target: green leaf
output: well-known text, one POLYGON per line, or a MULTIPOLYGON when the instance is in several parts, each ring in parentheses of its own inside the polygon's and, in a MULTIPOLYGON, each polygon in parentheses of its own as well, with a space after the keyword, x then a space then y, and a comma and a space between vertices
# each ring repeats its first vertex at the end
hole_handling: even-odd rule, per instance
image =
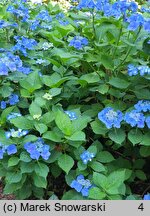
POLYGON ((108 129, 99 121, 93 121, 91 124, 92 129, 95 134, 104 135, 108 132, 108 129))
POLYGON ((33 127, 33 122, 25 117, 21 116, 22 117, 18 117, 14 119, 12 119, 9 121, 17 127, 17 128, 24 129, 32 129, 33 127))
POLYGON ((150 132, 146 133, 144 136, 143 134, 143 138, 140 144, 146 146, 150 146, 150 132))
POLYGON ((72 135, 70 137, 66 136, 67 139, 73 141, 85 141, 86 140, 85 133, 81 131, 77 131, 72 135))
POLYGON ((91 188, 89 191, 89 196, 87 196, 91 199, 97 200, 101 200, 105 198, 106 196, 106 195, 102 190, 97 187, 93 187, 95 188, 91 188))
POLYGON ((95 172, 94 172, 93 176, 93 180, 94 184, 98 186, 100 188, 104 188, 104 190, 107 184, 107 177, 105 175, 95 172))
POLYGON ((39 131, 40 135, 41 134, 45 133, 48 129, 48 128, 45 124, 39 123, 35 123, 34 125, 37 131, 39 131))
POLYGON ((27 89, 30 93, 34 92, 36 89, 40 89, 42 86, 42 85, 39 74, 37 73, 39 72, 33 72, 31 73, 27 76, 28 77, 20 81, 20 85, 24 88, 27 89))
POLYGON ((14 166, 18 164, 19 162, 19 158, 17 157, 11 157, 8 161, 8 167, 14 166))
POLYGON ((80 131, 87 127, 87 125, 90 121, 92 119, 88 116, 84 116, 80 117, 72 122, 73 132, 80 131))
POLYGON ((10 107, 9 107, 2 111, 1 118, 2 122, 5 122, 7 118, 8 115, 14 110, 14 106, 10 107))
POLYGON ((37 106, 39 105, 34 102, 32 102, 29 108, 29 111, 31 115, 32 116, 36 115, 41 116, 42 112, 41 108, 39 107, 41 106, 37 106))
POLYGON ((142 170, 136 170, 135 173, 136 177, 143 181, 145 181, 147 178, 145 174, 142 170))
POLYGON ((59 95, 61 92, 61 88, 53 88, 49 90, 49 94, 50 93, 52 97, 59 95))
POLYGON ((21 173, 32 173, 34 170, 34 164, 32 163, 31 162, 29 166, 29 163, 23 162, 21 162, 20 165, 21 173))
POLYGON ((106 169, 104 165, 96 161, 93 161, 90 165, 90 166, 94 171, 98 172, 102 172, 106 171, 106 169))
POLYGON ((140 149, 140 153, 142 157, 146 157, 150 156, 150 146, 142 146, 140 149))
POLYGON ((125 79, 121 79, 116 77, 112 77, 109 82, 109 84, 117 88, 121 89, 125 89, 131 84, 129 82, 124 80, 125 79))
POLYGON ((105 84, 102 84, 98 86, 97 91, 102 94, 106 94, 108 92, 109 88, 109 86, 105 84))
POLYGON ((58 159, 58 163, 59 167, 63 170, 68 174, 71 169, 72 168, 74 164, 74 159, 73 161, 72 157, 68 156, 70 155, 65 154, 61 155, 58 159))
POLYGON ((16 172, 15 171, 13 172, 8 172, 6 176, 6 179, 10 185, 12 183, 17 183, 21 181, 22 177, 22 173, 20 171, 16 172))
POLYGON ((35 186, 41 188, 46 188, 47 186, 47 182, 45 178, 38 175, 34 173, 32 176, 34 183, 35 186))
POLYGON ((88 84, 89 82, 89 84, 98 82, 100 79, 99 75, 95 72, 91 73, 85 74, 80 77, 80 80, 85 80, 88 84))
POLYGON ((70 136, 72 133, 72 126, 70 118, 64 113, 60 111, 58 111, 56 115, 55 121, 57 126, 58 126, 58 127, 65 135, 70 136))
POLYGON ((106 151, 102 151, 98 153, 96 157, 96 161, 97 160, 102 163, 109 163, 115 160, 114 159, 114 158, 110 152, 106 151))
POLYGON ((119 128, 121 129, 112 129, 108 134, 109 138, 113 141, 118 144, 122 144, 123 141, 124 143, 126 136, 126 135, 123 129, 119 128))
POLYGON ((54 131, 47 131, 47 132, 43 134, 43 138, 46 139, 50 140, 54 142, 60 142, 58 143, 62 142, 62 136, 58 133, 57 133, 54 131))
POLYGON ((43 115, 42 116, 40 120, 40 123, 42 123, 46 125, 50 123, 55 119, 54 114, 54 113, 50 111, 51 112, 48 112, 43 115))
POLYGON ((138 129, 134 129, 130 130, 130 132, 128 134, 128 139, 130 140, 133 145, 137 144, 141 142, 143 138, 143 136, 142 132, 138 129))
POLYGON ((20 161, 26 162, 27 163, 31 161, 32 160, 27 152, 22 152, 20 155, 20 161))
POLYGON ((39 162, 35 165, 35 170, 36 174, 45 178, 47 177, 49 170, 48 166, 43 163, 39 162))

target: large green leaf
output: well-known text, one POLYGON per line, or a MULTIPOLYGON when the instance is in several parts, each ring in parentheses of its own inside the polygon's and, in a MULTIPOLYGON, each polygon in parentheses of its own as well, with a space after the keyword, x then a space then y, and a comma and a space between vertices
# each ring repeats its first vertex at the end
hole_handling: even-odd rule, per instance
POLYGON ((74 164, 74 160, 73 160, 71 156, 70 158, 70 156, 66 154, 62 154, 58 159, 58 163, 59 167, 63 170, 68 174, 69 170, 70 171, 74 164))

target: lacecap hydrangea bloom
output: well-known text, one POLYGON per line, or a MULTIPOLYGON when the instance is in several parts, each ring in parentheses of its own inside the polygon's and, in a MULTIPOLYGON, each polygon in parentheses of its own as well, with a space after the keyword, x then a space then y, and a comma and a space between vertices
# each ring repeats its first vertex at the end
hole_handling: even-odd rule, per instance
POLYGON ((34 159, 38 160, 40 157, 41 156, 44 160, 48 160, 51 154, 50 151, 50 146, 44 143, 44 140, 41 138, 40 138, 35 142, 29 142, 25 143, 24 147, 27 152, 29 153, 31 158, 34 159))
POLYGON ((82 196, 83 196, 87 197, 89 194, 89 188, 90 190, 93 186, 90 181, 91 180, 86 179, 85 180, 83 175, 79 175, 76 179, 77 180, 74 180, 71 182, 70 187, 75 189, 77 192, 81 192, 82 196))
POLYGON ((9 155, 11 155, 17 153, 17 148, 15 144, 7 145, 3 145, 1 142, 0 145, 0 159, 3 159, 4 154, 7 153, 9 155))
POLYGON ((80 157, 84 164, 87 164, 89 162, 87 161, 92 161, 92 160, 95 156, 95 154, 88 151, 84 151, 80 156, 80 157))
POLYGON ((84 46, 88 45, 88 39, 84 37, 78 36, 76 36, 70 41, 69 46, 72 46, 78 50, 81 50, 84 46))
POLYGON ((69 116, 70 120, 76 120, 77 118, 77 116, 75 112, 71 111, 63 111, 69 116))
POLYGON ((115 111, 113 108, 109 107, 106 107, 108 108, 104 108, 101 112, 98 113, 98 119, 104 123, 108 129, 112 128, 112 127, 116 128, 120 128, 121 127, 121 123, 123 119, 123 113, 119 110, 115 111))
POLYGON ((132 126, 130 127, 134 127, 137 126, 139 128, 144 128, 145 124, 145 117, 143 113, 139 112, 136 110, 132 110, 131 112, 127 112, 124 117, 124 121, 129 124, 132 126))
POLYGON ((22 114, 13 112, 11 113, 7 116, 7 120, 14 119, 14 118, 22 116, 22 114))
POLYGON ((5 132, 5 135, 7 139, 11 137, 18 137, 18 138, 26 135, 30 132, 27 130, 18 129, 16 132, 15 129, 10 129, 10 131, 5 132))
POLYGON ((140 74, 138 75, 142 76, 150 74, 150 68, 148 66, 144 66, 140 65, 142 66, 137 66, 130 64, 128 66, 128 75, 130 76, 134 76, 140 74))
POLYGON ((150 194, 145 194, 143 199, 146 200, 150 200, 150 194))
POLYGON ((139 101, 138 102, 138 103, 134 105, 135 109, 139 112, 142 112, 140 111, 145 112, 146 112, 150 111, 150 101, 148 100, 141 100, 139 101))

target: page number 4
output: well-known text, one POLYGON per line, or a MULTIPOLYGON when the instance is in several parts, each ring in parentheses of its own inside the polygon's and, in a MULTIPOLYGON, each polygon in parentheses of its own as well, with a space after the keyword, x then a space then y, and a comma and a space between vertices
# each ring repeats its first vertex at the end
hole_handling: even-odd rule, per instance
POLYGON ((143 211, 144 209, 143 203, 141 203, 138 208, 139 210, 143 211))

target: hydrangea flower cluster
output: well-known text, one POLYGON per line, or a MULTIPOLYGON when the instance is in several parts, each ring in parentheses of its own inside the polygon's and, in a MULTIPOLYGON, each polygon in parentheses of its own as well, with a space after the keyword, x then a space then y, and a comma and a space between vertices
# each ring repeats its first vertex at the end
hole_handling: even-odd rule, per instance
POLYGON ((150 110, 150 101, 148 100, 141 100, 136 104, 134 106, 135 109, 129 112, 127 112, 124 114, 120 111, 114 111, 114 109, 110 107, 108 107, 104 109, 100 112, 98 114, 98 119, 104 123, 108 129, 112 128, 112 127, 116 128, 120 128, 121 127, 121 123, 123 120, 127 123, 132 127, 138 126, 136 127, 140 128, 144 128, 146 122, 149 129, 150 127, 150 116, 144 116, 143 112, 149 112, 150 110))
POLYGON ((88 197, 87 196, 89 195, 89 191, 93 186, 89 180, 88 179, 84 179, 84 176, 83 175, 79 175, 76 179, 77 180, 74 180, 71 182, 70 187, 75 189, 77 192, 81 192, 82 196, 88 197))
POLYGON ((143 199, 146 200, 150 200, 150 194, 145 194, 143 199))
POLYGON ((27 50, 33 50, 36 45, 37 47, 37 43, 36 40, 32 39, 28 39, 27 37, 21 36, 23 37, 17 36, 14 37, 17 43, 13 48, 13 51, 19 51, 25 56, 27 56, 27 50))
POLYGON ((77 118, 77 116, 75 112, 69 111, 65 111, 65 113, 69 116, 70 120, 76 120, 77 118))
POLYGON ((133 76, 138 75, 138 74, 142 76, 150 74, 150 68, 147 66, 139 66, 137 67, 131 64, 129 64, 128 67, 128 74, 129 76, 133 76))
POLYGON ((88 45, 88 39, 84 37, 78 36, 76 36, 70 41, 69 46, 72 46, 78 50, 81 50, 84 46, 88 45))
POLYGON ((37 141, 32 143, 33 142, 29 142, 25 143, 24 147, 27 152, 29 153, 31 158, 34 159, 38 160, 40 157, 41 156, 44 160, 48 160, 51 154, 50 151, 50 146, 44 143, 43 139, 42 138, 38 138, 38 140, 37 141))
POLYGON ((84 151, 80 156, 80 157, 84 164, 87 164, 89 162, 87 161, 92 161, 92 160, 95 156, 95 154, 88 151, 84 151))
POLYGON ((7 116, 7 120, 10 120, 15 118, 18 117, 23 116, 19 113, 11 112, 13 113, 11 113, 7 116))
POLYGON ((17 153, 17 149, 16 145, 13 144, 9 145, 3 145, 1 142, 0 144, 0 159, 3 159, 5 153, 8 153, 6 154, 11 155, 17 153))
POLYGON ((65 26, 69 24, 69 23, 68 19, 67 21, 65 15, 62 13, 58 13, 56 16, 56 18, 59 22, 61 25, 65 26))
POLYGON ((113 108, 110 107, 108 107, 102 110, 102 111, 98 113, 98 119, 104 123, 108 129, 113 128, 111 127, 119 128, 121 127, 121 123, 123 119, 123 115, 121 111, 117 110, 116 112, 113 108))
POLYGON ((19 24, 15 23, 12 24, 3 20, 0 20, 0 29, 3 28, 14 27, 18 27, 18 25, 19 24))
POLYGON ((19 101, 19 96, 16 94, 12 94, 8 97, 10 98, 6 101, 1 101, 0 104, 1 109, 5 109, 7 105, 7 104, 12 105, 16 105, 19 101))
POLYGON ((10 137, 18 137, 19 138, 28 134, 30 132, 27 130, 18 129, 16 132, 14 129, 10 129, 10 131, 5 132, 5 135, 8 140, 10 137))
POLYGON ((7 11, 8 12, 12 14, 18 18, 21 19, 22 23, 23 22, 29 21, 28 20, 30 16, 29 14, 29 10, 23 3, 27 2, 25 1, 27 0, 19 0, 21 1, 16 1, 12 2, 14 3, 14 5, 10 5, 8 6, 7 11))

